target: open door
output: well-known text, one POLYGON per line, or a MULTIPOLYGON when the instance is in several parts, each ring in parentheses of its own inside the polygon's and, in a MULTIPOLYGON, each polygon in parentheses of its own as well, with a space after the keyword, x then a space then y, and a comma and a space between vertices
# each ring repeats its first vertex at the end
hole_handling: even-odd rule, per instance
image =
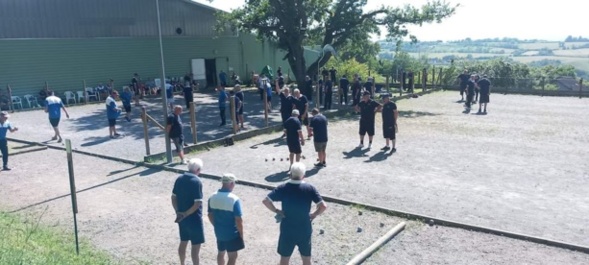
POLYGON ((205 65, 206 77, 207 87, 212 87, 218 85, 217 78, 216 59, 205 59, 205 65))

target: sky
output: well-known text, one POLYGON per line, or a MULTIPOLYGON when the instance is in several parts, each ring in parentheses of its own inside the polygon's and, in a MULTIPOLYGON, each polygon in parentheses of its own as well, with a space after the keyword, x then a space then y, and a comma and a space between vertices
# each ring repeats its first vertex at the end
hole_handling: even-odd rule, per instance
MULTIPOLYGON (((589 28, 584 21, 589 10, 583 1, 573 0, 540 0, 534 1, 512 0, 446 0, 452 4, 460 4, 453 16, 438 24, 425 24, 421 27, 413 26, 409 27, 410 33, 416 36, 420 41, 430 41, 441 40, 445 41, 469 38, 474 39, 504 37, 523 39, 538 39, 556 41, 563 41, 568 35, 589 37, 589 28)), ((428 0, 368 0, 365 11, 373 10, 384 4, 395 6, 403 5, 409 3, 415 6, 420 6, 428 0)), ((244 4, 246 0, 214 0, 211 4, 206 0, 192 0, 227 11, 244 4)), ((385 37, 374 36, 374 40, 385 37)))

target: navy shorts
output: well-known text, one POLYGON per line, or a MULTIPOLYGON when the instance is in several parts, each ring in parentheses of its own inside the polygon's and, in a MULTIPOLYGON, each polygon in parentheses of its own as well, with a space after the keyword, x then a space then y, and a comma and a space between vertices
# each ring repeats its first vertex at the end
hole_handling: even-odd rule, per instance
POLYGON ((395 140, 396 137, 395 132, 395 125, 393 124, 383 124, 383 137, 386 138, 390 139, 395 140))
POLYGON ((130 104, 128 105, 123 104, 125 105, 123 105, 126 113, 131 112, 131 105, 130 104))
POLYGON ((49 120, 51 125, 55 128, 58 127, 60 120, 60 118, 50 118, 49 120))
POLYGON ((301 256, 307 257, 311 257, 312 247, 312 233, 294 233, 280 233, 277 252, 280 256, 285 257, 290 257, 293 252, 295 247, 298 247, 299 253, 300 251, 301 256))
POLYGON ((239 115, 243 115, 243 106, 242 106, 238 109, 237 114, 239 115))
POLYGON ((288 147, 290 153, 299 154, 303 153, 302 152, 302 150, 300 142, 296 142, 298 143, 287 143, 288 147))
POLYGON ((363 136, 363 135, 367 134, 370 136, 374 136, 375 133, 374 122, 363 122, 361 121, 360 123, 359 134, 363 136))
POLYGON ((227 241, 221 241, 217 240, 217 248, 219 252, 225 252, 223 251, 231 252, 235 252, 241 250, 245 248, 243 239, 239 236, 234 239, 227 241))
POLYGON ((176 148, 176 150, 178 153, 183 152, 183 145, 184 141, 183 137, 174 137, 172 138, 171 138, 176 148))
POLYGON ((201 244, 205 242, 204 233, 204 228, 202 222, 197 222, 190 220, 184 220, 179 223, 179 227, 180 239, 182 241, 190 241, 192 245, 196 245, 201 244))
POLYGON ((116 124, 116 119, 108 119, 108 123, 110 127, 114 127, 116 124))

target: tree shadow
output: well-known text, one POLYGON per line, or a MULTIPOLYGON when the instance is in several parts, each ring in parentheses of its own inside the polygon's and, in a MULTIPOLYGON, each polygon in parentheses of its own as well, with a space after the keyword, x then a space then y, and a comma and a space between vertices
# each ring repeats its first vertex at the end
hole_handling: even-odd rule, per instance
POLYGON ((357 147, 348 152, 345 151, 341 153, 344 155, 344 159, 350 159, 356 157, 365 157, 367 156, 366 153, 371 150, 369 149, 362 149, 361 147, 357 147))

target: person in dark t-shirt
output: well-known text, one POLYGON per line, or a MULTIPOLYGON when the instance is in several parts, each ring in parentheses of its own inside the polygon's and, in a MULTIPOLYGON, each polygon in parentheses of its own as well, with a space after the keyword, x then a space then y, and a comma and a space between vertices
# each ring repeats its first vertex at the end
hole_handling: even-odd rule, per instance
POLYGON ((329 71, 327 69, 323 68, 322 69, 321 74, 323 79, 325 80, 329 75, 329 71))
POLYGON ((337 70, 333 67, 331 67, 331 69, 329 71, 330 75, 330 79, 334 82, 337 80, 336 77, 337 70))
POLYGON ((329 76, 325 81, 324 87, 325 93, 324 109, 328 109, 327 110, 331 109, 332 100, 333 90, 333 83, 330 79, 329 76))
POLYGON ((234 87, 236 99, 237 98, 239 99, 241 103, 240 107, 237 112, 238 116, 238 123, 240 124, 240 128, 243 129, 245 129, 244 124, 244 117, 243 113, 244 101, 244 94, 242 90, 241 91, 241 86, 240 84, 236 84, 234 87))
POLYGON ((470 75, 468 74, 468 70, 465 69, 463 73, 458 76, 457 78, 459 82, 460 88, 461 101, 464 101, 464 93, 467 87, 468 83, 470 79, 470 75))
POLYGON ((182 106, 176 105, 174 108, 173 113, 167 119, 167 123, 166 130, 168 133, 170 138, 173 142, 176 148, 176 150, 181 160, 181 163, 186 164, 184 157, 183 147, 184 143, 184 138, 182 126, 183 126, 180 116, 182 112, 182 106))
POLYGON ((302 145, 304 145, 304 140, 302 132, 302 127, 300 122, 298 118, 299 114, 299 110, 293 109, 291 117, 284 122, 284 132, 286 136, 287 145, 289 150, 289 155, 290 161, 291 166, 294 161, 296 157, 296 162, 300 161, 302 150, 302 145))
POLYGON ((352 106, 356 106, 359 103, 361 95, 361 88, 362 88, 358 74, 355 74, 352 86, 352 96, 353 102, 352 106))
POLYGON ((305 78, 306 81, 305 86, 302 91, 303 95, 307 96, 305 97, 310 101, 312 101, 313 95, 313 82, 311 78, 307 75, 305 78))
POLYGON ((344 104, 345 105, 349 104, 348 103, 348 98, 349 86, 350 84, 347 78, 346 79, 346 75, 343 75, 341 79, 339 81, 339 88, 338 90, 340 94, 340 105, 344 104))
POLYGON ((396 135, 398 112, 397 107, 395 103, 390 100, 390 94, 382 94, 383 101, 383 105, 381 109, 382 115, 383 131, 383 135, 386 140, 386 146, 380 150, 386 151, 390 149, 390 154, 396 152, 395 144, 396 140, 396 135), (390 141, 392 141, 392 150, 389 145, 390 141))
POLYGON ((328 121, 326 117, 320 113, 318 108, 314 108, 312 111, 313 117, 311 118, 309 127, 311 128, 311 133, 313 137, 315 149, 318 154, 318 163, 314 165, 317 167, 326 167, 326 149, 328 138, 328 128, 327 130, 328 121))
POLYGON ((486 114, 486 109, 487 105, 490 101, 490 87, 491 83, 488 79, 486 75, 483 75, 483 78, 479 80, 478 85, 480 88, 479 108, 478 112, 481 113, 481 109, 481 108, 484 104, 484 109, 483 114, 486 114))
POLYGON ((470 80, 467 82, 467 86, 466 93, 467 94, 465 106, 467 114, 470 111, 474 96, 476 84, 474 80, 476 76, 472 75, 470 80))
POLYGON ((373 137, 375 133, 375 113, 380 110, 381 106, 380 104, 370 98, 370 92, 364 91, 362 99, 355 108, 357 112, 360 112, 360 123, 359 130, 360 140, 360 144, 357 148, 362 148, 364 145, 364 138, 367 133, 369 137, 369 142, 368 149, 370 149, 372 144, 373 137))
POLYGON ((303 125, 307 126, 307 131, 309 136, 310 132, 308 114, 309 101, 305 96, 301 94, 299 89, 295 89, 293 92, 293 107, 298 110, 299 110, 299 117, 298 115, 299 120, 302 124, 303 125))

